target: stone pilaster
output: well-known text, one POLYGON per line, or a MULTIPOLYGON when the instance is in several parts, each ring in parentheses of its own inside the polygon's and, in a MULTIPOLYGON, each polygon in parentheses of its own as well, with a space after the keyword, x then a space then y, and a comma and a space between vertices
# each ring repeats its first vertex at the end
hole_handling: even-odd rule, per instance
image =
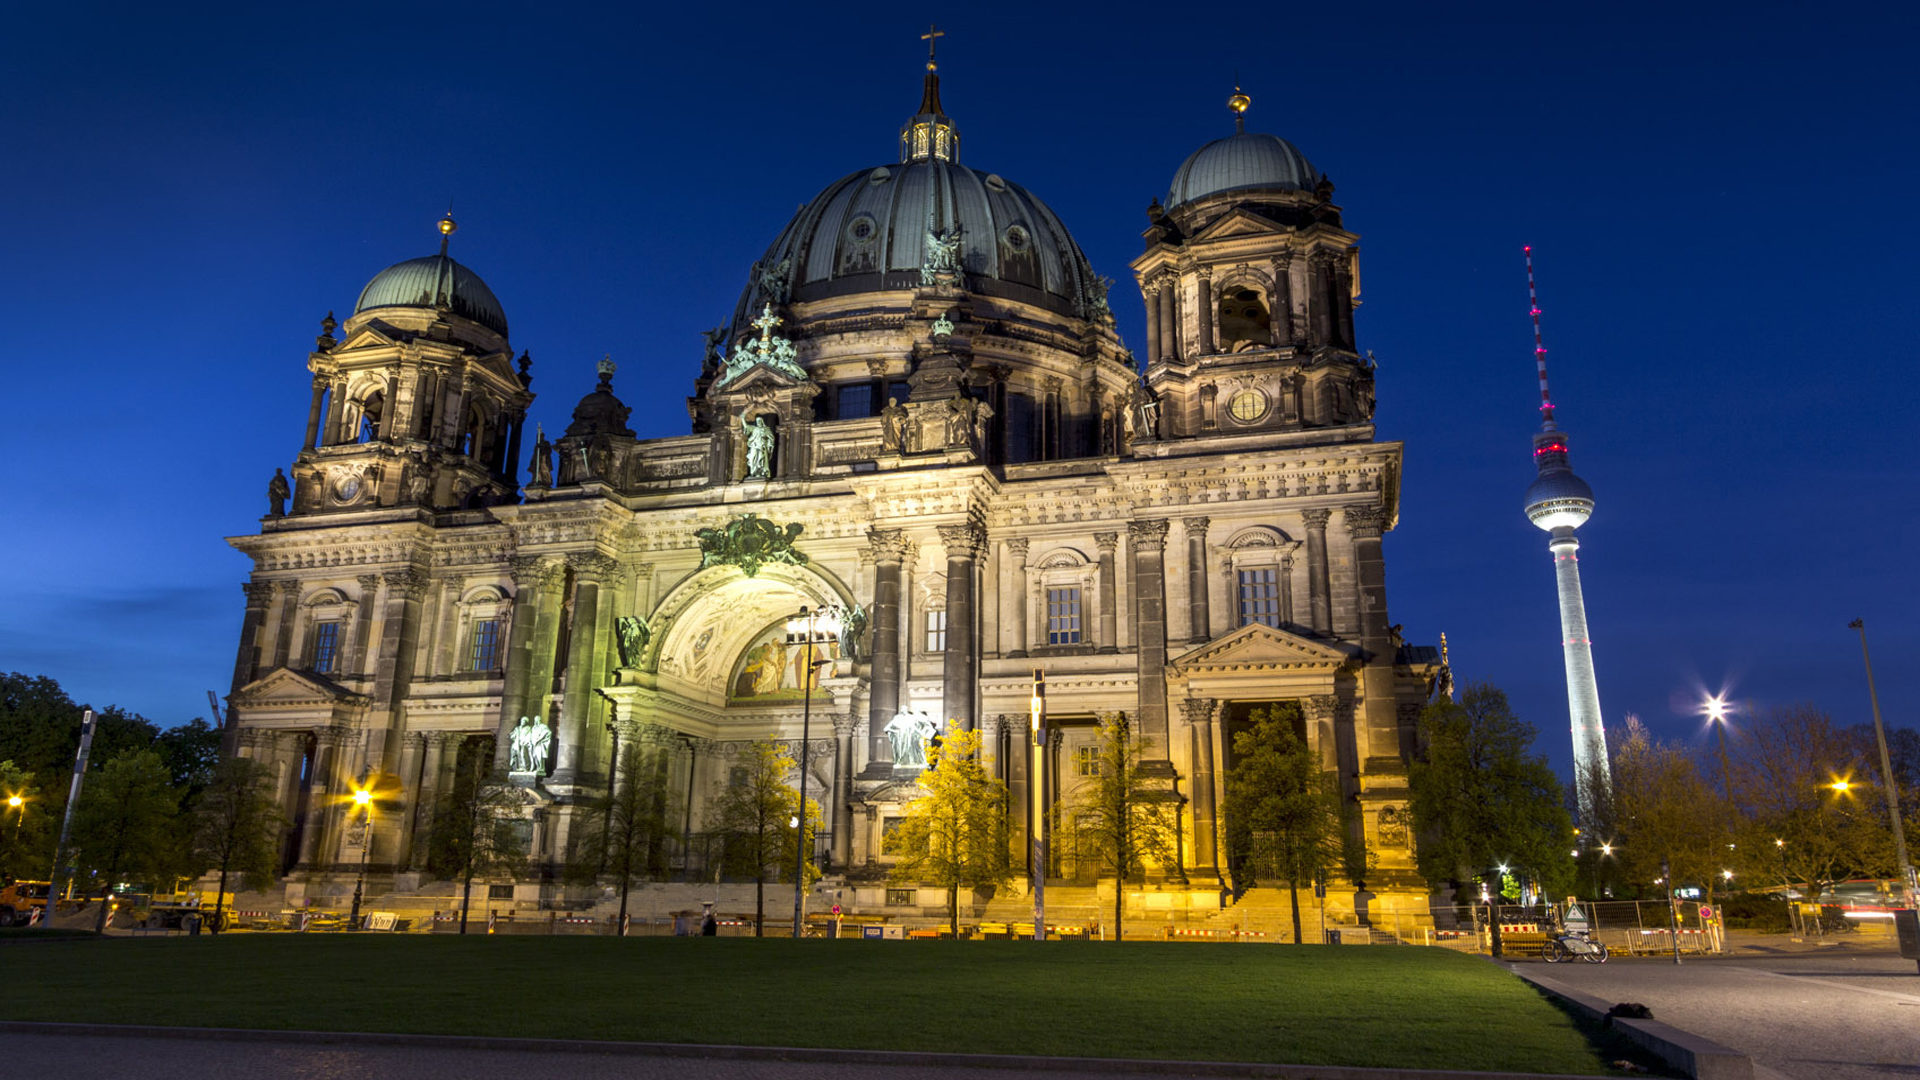
POLYGON ((1187 567, 1190 644, 1202 644, 1211 639, 1209 580, 1206 571, 1207 532, 1211 519, 1202 516, 1184 518, 1183 522, 1188 551, 1187 567))
POLYGON ((1367 657, 1361 674, 1366 743, 1363 751, 1366 758, 1400 758, 1412 748, 1402 746, 1394 689, 1395 647, 1388 619, 1381 538, 1388 518, 1383 508, 1364 505, 1344 507, 1343 518, 1354 545, 1360 627, 1360 643, 1367 657))
POLYGON ((446 733, 432 732, 419 734, 423 742, 423 760, 411 824, 412 838, 407 868, 414 870, 424 870, 429 854, 429 843, 435 806, 440 795, 446 747, 455 736, 446 733))
POLYGON ((1028 557, 1030 542, 1027 538, 1016 538, 1005 541, 1009 567, 1003 587, 1000 607, 1003 623, 1009 627, 1011 647, 1004 652, 1008 658, 1022 658, 1029 655, 1028 609, 1030 600, 1027 575, 1028 557))
POLYGON ((354 608, 350 639, 345 645, 342 659, 336 661, 336 674, 357 677, 366 674, 366 658, 370 642, 372 622, 381 576, 377 574, 364 574, 355 578, 360 590, 353 603, 354 608))
POLYGON ((569 636, 565 691, 555 732, 556 745, 552 777, 559 785, 584 783, 590 764, 586 746, 589 719, 593 710, 595 685, 601 674, 600 594, 604 583, 615 575, 617 567, 613 559, 597 553, 576 553, 566 556, 575 576, 573 607, 569 636))
POLYGON ((282 580, 274 583, 274 597, 275 613, 271 621, 274 628, 271 667, 288 667, 295 659, 291 653, 296 624, 299 597, 301 586, 297 580, 282 580))
POLYGON ((853 774, 854 752, 853 743, 858 726, 856 715, 849 713, 834 715, 831 719, 834 734, 835 760, 831 793, 831 803, 826 812, 830 817, 832 838, 829 857, 834 868, 844 872, 851 858, 851 836, 853 828, 851 785, 853 774))
POLYGON ((324 399, 328 386, 328 380, 323 376, 315 375, 311 382, 311 395, 309 412, 303 446, 305 451, 313 451, 316 447, 324 399))
MULTIPOLYGON (((246 600, 240 637, 230 691, 236 692, 256 678, 259 669, 260 647, 260 635, 264 626, 275 589, 271 583, 260 581, 249 581, 242 585, 246 600)), ((226 752, 233 752, 230 745, 226 752)))
POLYGON ((1216 794, 1214 739, 1216 700, 1207 698, 1188 698, 1181 703, 1191 742, 1193 768, 1192 799, 1194 831, 1194 865, 1197 871, 1208 873, 1217 879, 1219 875, 1218 810, 1216 794))
POLYGON ((1321 636, 1332 636, 1332 625, 1326 528, 1332 512, 1326 509, 1306 509, 1302 513, 1307 532, 1306 550, 1308 559, 1310 628, 1321 636))
POLYGON ((1167 654, 1167 631, 1165 614, 1164 549, 1169 525, 1167 519, 1151 519, 1129 522, 1128 531, 1133 558, 1134 620, 1137 648, 1138 735, 1149 742, 1142 758, 1165 762, 1168 754, 1168 733, 1165 673, 1167 654))
POLYGON ((405 725, 405 697, 412 680, 419 635, 421 604, 429 584, 425 575, 410 568, 383 573, 385 600, 381 638, 375 664, 370 723, 369 765, 384 773, 397 773, 400 768, 400 741, 405 725))
MULTIPOLYGON (((496 720, 497 735, 494 771, 504 773, 507 769, 511 729, 522 715, 531 715, 527 710, 529 699, 536 694, 535 681, 536 631, 540 625, 547 625, 551 634, 551 618, 547 611, 549 601, 556 597, 564 579, 564 572, 559 564, 542 557, 514 557, 509 564, 515 589, 511 615, 500 714, 496 720)), ((548 685, 538 687, 535 710, 543 712, 543 702, 550 687, 552 654, 549 650, 548 685)))
POLYGON ((1179 328, 1176 301, 1177 280, 1169 275, 1164 278, 1159 295, 1159 336, 1160 360, 1167 362, 1177 361, 1180 357, 1179 342, 1179 328))
POLYGON ((975 706, 977 683, 977 652, 974 639, 974 589, 977 556, 985 541, 984 530, 975 522, 962 525, 940 526, 938 531, 947 556, 946 595, 946 633, 943 654, 943 726, 951 719, 961 719, 965 730, 974 730, 978 722, 975 706))
POLYGON ((891 746, 884 733, 885 726, 899 710, 901 669, 900 656, 901 598, 902 567, 908 543, 899 529, 870 529, 868 533, 875 565, 875 584, 872 608, 873 655, 871 665, 872 688, 868 721, 869 761, 867 772, 885 774, 891 773, 891 746))
POLYGON ((1118 593, 1115 565, 1115 553, 1118 541, 1118 532, 1101 532, 1094 535, 1097 551, 1099 598, 1097 648, 1100 653, 1115 653, 1118 647, 1117 611, 1118 593))

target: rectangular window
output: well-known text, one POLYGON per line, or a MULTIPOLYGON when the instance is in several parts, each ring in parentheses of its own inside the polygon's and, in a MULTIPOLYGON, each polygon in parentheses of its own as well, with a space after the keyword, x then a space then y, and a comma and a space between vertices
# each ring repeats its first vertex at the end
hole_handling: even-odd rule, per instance
POLYGON ((1272 566, 1238 571, 1239 626, 1255 623, 1277 628, 1279 624, 1277 571, 1272 566))
POLYGON ((947 627, 945 610, 934 610, 925 612, 925 650, 930 653, 945 651, 947 627))
POLYGON ((1098 745, 1077 747, 1074 753, 1074 762, 1075 774, 1080 777, 1097 777, 1101 775, 1101 763, 1098 745))
POLYGON ((483 619, 473 623, 469 656, 468 670, 479 672, 496 670, 499 644, 499 619, 483 619))
POLYGON ((341 623, 337 621, 324 621, 313 624, 309 652, 309 669, 317 673, 331 673, 337 671, 341 623))
POLYGON ((852 419, 869 417, 875 415, 873 396, 873 383, 863 382, 854 384, 842 385, 836 388, 836 418, 841 419, 852 419))
POLYGON ((1048 645, 1079 644, 1082 639, 1082 608, 1081 589, 1077 587, 1049 588, 1047 592, 1047 619, 1048 645))
POLYGON ((888 888, 886 892, 886 898, 885 902, 887 906, 914 906, 916 899, 916 889, 900 889, 888 888))

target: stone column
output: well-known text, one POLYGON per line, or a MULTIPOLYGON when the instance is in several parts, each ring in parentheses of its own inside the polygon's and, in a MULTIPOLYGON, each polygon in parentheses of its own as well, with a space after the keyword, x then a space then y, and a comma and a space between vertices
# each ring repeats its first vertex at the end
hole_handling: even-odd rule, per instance
POLYGON ((1098 580, 1099 594, 1097 648, 1100 653, 1113 653, 1118 651, 1117 615, 1118 592, 1115 568, 1115 552, 1117 545, 1117 532, 1101 532, 1094 535, 1098 551, 1098 580))
POLYGON ((380 575, 366 574, 356 577, 360 592, 354 603, 354 614, 350 640, 344 644, 335 674, 358 676, 365 674, 366 659, 380 575))
POLYGON ((1211 639, 1210 610, 1210 584, 1206 570, 1207 529, 1210 523, 1209 517, 1188 517, 1183 521, 1188 547, 1188 588, 1189 598, 1190 644, 1201 644, 1211 639))
MULTIPOLYGON (((473 380, 471 376, 464 376, 460 379, 459 396, 448 432, 447 444, 457 449, 468 417, 473 390, 473 380)), ((474 442, 469 448, 471 457, 478 454, 479 429, 476 429, 474 442)))
POLYGON ((389 368, 382 397, 382 413, 375 437, 382 442, 390 441, 398 408, 398 368, 389 368))
POLYGON ((1168 274, 1159 295, 1160 307, 1159 329, 1160 333, 1160 354, 1162 360, 1171 362, 1179 359, 1179 329, 1176 311, 1176 279, 1168 274))
POLYGON ((1310 628, 1320 635, 1331 636, 1332 626, 1329 586, 1328 554, 1326 544, 1326 527, 1332 512, 1326 509, 1309 509, 1302 512, 1307 531, 1307 552, 1310 596, 1310 628))
POLYGON ((938 532, 947 554, 945 647, 943 651, 943 715, 940 719, 943 728, 949 719, 960 718, 968 731, 975 730, 978 723, 975 707, 977 675, 977 657, 974 638, 974 584, 977 553, 985 541, 984 531, 978 523, 970 522, 962 525, 939 526, 938 532))
POLYGON ((429 585, 425 575, 416 570, 404 569, 384 573, 385 604, 380 645, 376 657, 369 723, 370 732, 369 763, 385 773, 401 773, 401 740, 405 727, 405 707, 417 656, 422 601, 429 585))
POLYGON ((306 817, 300 862, 322 870, 334 862, 339 842, 339 826, 345 801, 349 764, 345 759, 356 731, 345 725, 330 725, 316 731, 315 762, 310 774, 306 817))
POLYGON ((1309 284, 1308 288, 1311 332, 1309 345, 1316 347, 1333 343, 1334 320, 1330 304, 1331 290, 1331 272, 1328 259, 1322 254, 1317 254, 1308 261, 1309 284))
POLYGON ((1352 259, 1343 259, 1331 262, 1331 290, 1330 303, 1336 315, 1335 328, 1339 345, 1350 350, 1355 346, 1354 338, 1352 300, 1352 259))
POLYGON ((1294 332, 1294 304, 1291 283, 1291 253, 1282 253, 1273 260, 1274 293, 1270 300, 1270 314, 1272 322, 1272 342, 1277 348, 1296 343, 1297 337, 1294 332))
POLYGON ((433 373, 431 398, 428 404, 425 437, 433 444, 439 446, 447 446, 447 439, 444 431, 447 389, 446 383, 451 372, 444 370, 438 370, 433 373))
POLYGON ((511 416, 511 429, 505 457, 498 471, 515 487, 518 487, 518 473, 520 466, 525 413, 522 409, 511 416))
POLYGON ((1300 621, 1294 607, 1292 581, 1294 566, 1294 559, 1292 554, 1282 556, 1278 576, 1279 582, 1278 608, 1280 620, 1283 624, 1298 625, 1300 621))
POLYGON ((868 533, 875 564, 875 585, 872 607, 872 628, 873 642, 871 668, 872 687, 868 727, 869 749, 869 772, 890 771, 891 747, 883 729, 899 710, 901 668, 900 653, 901 579, 907 543, 902 531, 897 529, 870 529, 868 533))
POLYGON ((1214 335, 1214 316, 1210 274, 1202 268, 1197 274, 1196 279, 1198 295, 1197 309, 1199 335, 1198 350, 1201 355, 1210 354, 1218 351, 1214 335))
POLYGON ((275 601, 277 611, 274 619, 275 629, 271 667, 287 667, 292 661, 291 652, 297 613, 300 583, 294 580, 283 580, 274 583, 275 601))
MULTIPOLYGON (((1008 817, 1009 847, 1015 867, 1028 867, 1028 841, 1032 826, 1032 803, 1028 786, 1032 748, 1031 722, 1029 716, 1016 714, 1004 717, 1006 732, 1007 759, 1004 779, 1008 789, 1009 812, 1008 817)), ((1016 877, 1023 876, 1016 870, 1016 877)))
POLYGON ((1133 557, 1134 625, 1137 647, 1138 736, 1152 741, 1145 756, 1164 761, 1168 754, 1168 732, 1165 675, 1167 652, 1167 631, 1165 613, 1164 550, 1168 519, 1145 519, 1129 523, 1128 530, 1133 557))
POLYGON ((1365 739, 1364 756, 1370 758, 1401 757, 1403 750, 1394 687, 1395 649, 1387 613, 1382 535, 1388 517, 1383 509, 1372 506, 1348 506, 1342 515, 1354 545, 1360 620, 1360 643, 1367 657, 1361 675, 1365 739))
POLYGON ((324 376, 315 375, 310 383, 312 388, 309 413, 305 434, 303 449, 309 451, 315 450, 318 437, 324 396, 328 388, 328 381, 324 376))
POLYGON ((1005 650, 1004 655, 1010 658, 1022 658, 1029 655, 1028 617, 1029 593, 1027 578, 1027 564, 1030 541, 1024 537, 1005 541, 1009 567, 1001 596, 1000 608, 1004 624, 1010 627, 1011 648, 1005 650))
POLYGON ((1193 778, 1194 864, 1197 870, 1219 876, 1218 841, 1218 807, 1215 801, 1215 764, 1213 744, 1214 717, 1217 701, 1207 698, 1188 698, 1182 702, 1192 747, 1193 778))
POLYGON ((1146 338, 1147 348, 1147 361, 1150 366, 1159 362, 1162 357, 1161 348, 1161 313, 1160 298, 1161 286, 1156 282, 1150 282, 1143 287, 1147 324, 1146 338))
POLYGON ((845 872, 851 856, 851 835, 853 828, 853 814, 851 804, 851 781, 853 774, 853 740, 857 724, 856 716, 850 713, 832 716, 835 745, 835 760, 831 793, 830 817, 832 834, 830 859, 834 869, 845 872))
MULTIPOLYGON (((273 583, 262 581, 250 581, 243 584, 243 591, 246 599, 240 638, 230 692, 237 692, 255 678, 259 667, 260 643, 259 639, 275 589, 273 583)), ((226 752, 233 752, 230 745, 226 752)))
POLYGON ((423 753, 427 737, 420 732, 408 732, 404 734, 399 766, 402 805, 396 816, 397 833, 392 862, 394 870, 404 870, 412 865, 412 853, 415 834, 414 826, 421 806, 421 772, 423 753))
POLYGON ((598 626, 600 620, 599 599, 602 581, 617 570, 613 560, 597 553, 574 553, 566 557, 575 574, 574 598, 569 640, 565 690, 559 721, 555 726, 556 744, 552 776, 557 784, 582 783, 588 762, 585 745, 595 686, 601 671, 598 626))
POLYGON ((427 650, 428 664, 425 674, 432 676, 452 674, 462 669, 464 659, 459 655, 460 621, 460 595, 466 581, 458 577, 450 577, 441 581, 431 618, 434 629, 431 641, 427 650))
POLYGON ((423 870, 430 854, 429 847, 433 817, 440 791, 444 752, 452 736, 446 733, 431 732, 418 735, 423 741, 424 755, 410 828, 412 838, 409 842, 410 855, 405 864, 409 870, 423 870))
POLYGON ((1061 841, 1066 824, 1059 814, 1060 794, 1063 787, 1061 771, 1061 750, 1064 740, 1064 728, 1057 724, 1048 724, 1045 754, 1043 808, 1048 816, 1047 851, 1047 876, 1051 879, 1060 877, 1064 851, 1068 845, 1061 841))
MULTIPOLYGON (((516 589, 511 612, 500 713, 496 725, 497 734, 494 770, 503 773, 508 769, 511 731, 520 716, 526 715, 534 671, 536 624, 541 617, 542 599, 556 594, 563 580, 563 569, 556 563, 537 557, 518 556, 511 559, 510 568, 516 589)), ((545 688, 540 688, 540 697, 544 700, 545 688)))
POLYGON ((346 441, 342 428, 344 416, 347 381, 342 377, 335 375, 330 388, 330 399, 327 411, 327 423, 322 445, 333 445, 346 441))

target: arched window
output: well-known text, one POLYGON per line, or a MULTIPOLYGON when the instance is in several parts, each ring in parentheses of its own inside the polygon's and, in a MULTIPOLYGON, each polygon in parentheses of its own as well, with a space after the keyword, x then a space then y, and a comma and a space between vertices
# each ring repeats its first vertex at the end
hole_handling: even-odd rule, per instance
POLYGON ((1236 352, 1248 349, 1269 347, 1272 342, 1272 317, 1266 297, 1260 289, 1247 285, 1234 285, 1223 290, 1219 302, 1220 313, 1218 335, 1223 351, 1236 352))
POLYGON ((370 442, 377 438, 385 406, 384 392, 376 390, 364 398, 359 405, 359 418, 355 433, 354 441, 360 443, 370 442))

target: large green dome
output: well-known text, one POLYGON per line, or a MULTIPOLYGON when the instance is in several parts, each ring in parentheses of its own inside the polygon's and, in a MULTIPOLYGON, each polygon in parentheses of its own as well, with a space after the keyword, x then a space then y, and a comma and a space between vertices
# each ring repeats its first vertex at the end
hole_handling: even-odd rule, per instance
POLYGON ((476 273, 443 253, 400 262, 380 272, 363 289, 355 306, 355 314, 383 307, 443 308, 506 336, 509 327, 503 309, 492 291, 476 273))

